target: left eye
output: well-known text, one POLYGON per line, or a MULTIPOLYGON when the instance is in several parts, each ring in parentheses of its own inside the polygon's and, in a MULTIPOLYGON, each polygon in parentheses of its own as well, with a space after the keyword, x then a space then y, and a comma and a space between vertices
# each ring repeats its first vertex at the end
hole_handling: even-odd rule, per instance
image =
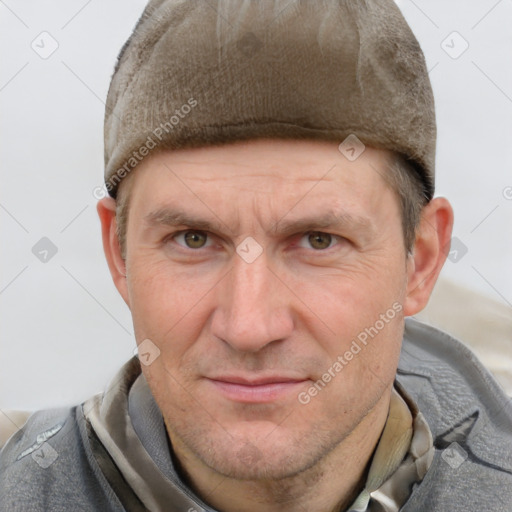
POLYGON ((304 248, 312 248, 316 250, 324 250, 332 247, 339 240, 334 236, 327 233, 319 232, 311 232, 304 235, 301 239, 298 245, 304 248))

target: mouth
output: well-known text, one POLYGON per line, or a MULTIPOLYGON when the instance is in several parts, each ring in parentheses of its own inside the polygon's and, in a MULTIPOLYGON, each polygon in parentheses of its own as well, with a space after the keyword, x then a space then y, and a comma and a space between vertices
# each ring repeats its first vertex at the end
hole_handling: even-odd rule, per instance
POLYGON ((276 401, 284 398, 291 393, 297 393, 299 388, 303 386, 308 379, 293 378, 282 376, 271 376, 253 379, 240 376, 220 376, 212 378, 206 378, 206 381, 213 386, 216 391, 226 398, 233 401, 243 403, 267 403, 276 401))

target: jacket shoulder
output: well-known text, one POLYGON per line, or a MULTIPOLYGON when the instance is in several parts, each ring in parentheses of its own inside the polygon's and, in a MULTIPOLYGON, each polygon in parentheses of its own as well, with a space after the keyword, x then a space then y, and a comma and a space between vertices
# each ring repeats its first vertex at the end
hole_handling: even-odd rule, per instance
POLYGON ((423 481, 416 488, 403 510, 408 512, 430 510, 453 512, 472 510, 489 510, 509 512, 512 501, 512 402, 494 378, 467 346, 446 333, 412 319, 407 319, 400 361, 397 373, 397 380, 411 396, 424 416, 432 432, 435 450, 434 460, 423 481))
POLYGON ((41 512, 51 510, 56 512, 73 510, 80 511, 119 511, 123 510, 114 494, 102 476, 89 452, 84 418, 80 406, 67 409, 60 409, 40 411, 33 414, 21 430, 12 436, 0 453, 0 512, 41 512))
POLYGON ((486 424, 505 437, 512 437, 512 402, 503 389, 470 349, 465 344, 442 331, 413 319, 407 318, 400 360, 397 372, 397 378, 419 403, 420 411, 428 413, 434 437, 462 419, 469 410, 487 418, 486 424))

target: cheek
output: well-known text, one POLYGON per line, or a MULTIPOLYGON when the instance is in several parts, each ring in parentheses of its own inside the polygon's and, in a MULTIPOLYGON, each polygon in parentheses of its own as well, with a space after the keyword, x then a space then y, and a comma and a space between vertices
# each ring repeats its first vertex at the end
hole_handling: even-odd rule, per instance
POLYGON ((129 289, 132 314, 136 338, 139 341, 148 337, 163 351, 168 349, 170 344, 176 352, 180 345, 186 345, 189 339, 194 339, 209 315, 208 306, 208 294, 215 282, 212 277, 203 279, 195 278, 187 272, 172 272, 170 266, 166 262, 152 263, 141 260, 140 264, 135 265, 130 269, 129 289))
POLYGON ((384 316, 367 322, 348 316, 344 325, 339 327, 341 335, 323 339, 330 345, 324 345, 324 351, 328 353, 323 368, 319 370, 314 379, 299 397, 300 404, 308 403, 309 414, 331 424, 335 422, 349 431, 369 411, 371 410, 394 381, 399 358, 403 331, 403 315, 400 310, 401 306, 399 305, 384 310, 384 316))
POLYGON ((319 368, 315 378, 320 381, 312 393, 322 395, 315 407, 325 407, 334 415, 350 411, 356 404, 354 400, 371 405, 394 380, 400 352, 404 321, 403 307, 405 284, 405 265, 400 276, 399 263, 390 268, 389 262, 380 264, 368 265, 349 275, 337 276, 327 276, 314 282, 302 282, 301 286, 305 304, 315 313, 306 320, 306 328, 323 352, 324 368, 319 368), (326 336, 326 325, 329 332, 326 336))
POLYGON ((406 280, 405 266, 400 271, 399 264, 376 260, 370 264, 360 265, 353 269, 347 269, 342 272, 318 275, 313 279, 290 279, 290 287, 301 300, 305 310, 310 310, 310 329, 315 329, 315 324, 325 332, 326 327, 331 334, 328 338, 336 349, 336 340, 341 339, 346 340, 356 336, 361 331, 372 326, 391 309, 387 316, 395 318, 402 308, 404 299, 406 280))

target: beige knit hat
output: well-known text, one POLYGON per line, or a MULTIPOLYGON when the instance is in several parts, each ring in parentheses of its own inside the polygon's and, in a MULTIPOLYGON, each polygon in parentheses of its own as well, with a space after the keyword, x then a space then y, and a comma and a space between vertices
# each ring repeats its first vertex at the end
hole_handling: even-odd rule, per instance
POLYGON ((259 137, 332 140, 340 142, 353 133, 365 144, 398 152, 410 160, 423 181, 428 199, 433 196, 436 129, 433 96, 423 54, 417 41, 393 0, 151 0, 130 37, 121 50, 107 97, 105 124, 105 182, 110 195, 115 197, 118 183, 157 146, 173 149, 203 146, 259 137))

